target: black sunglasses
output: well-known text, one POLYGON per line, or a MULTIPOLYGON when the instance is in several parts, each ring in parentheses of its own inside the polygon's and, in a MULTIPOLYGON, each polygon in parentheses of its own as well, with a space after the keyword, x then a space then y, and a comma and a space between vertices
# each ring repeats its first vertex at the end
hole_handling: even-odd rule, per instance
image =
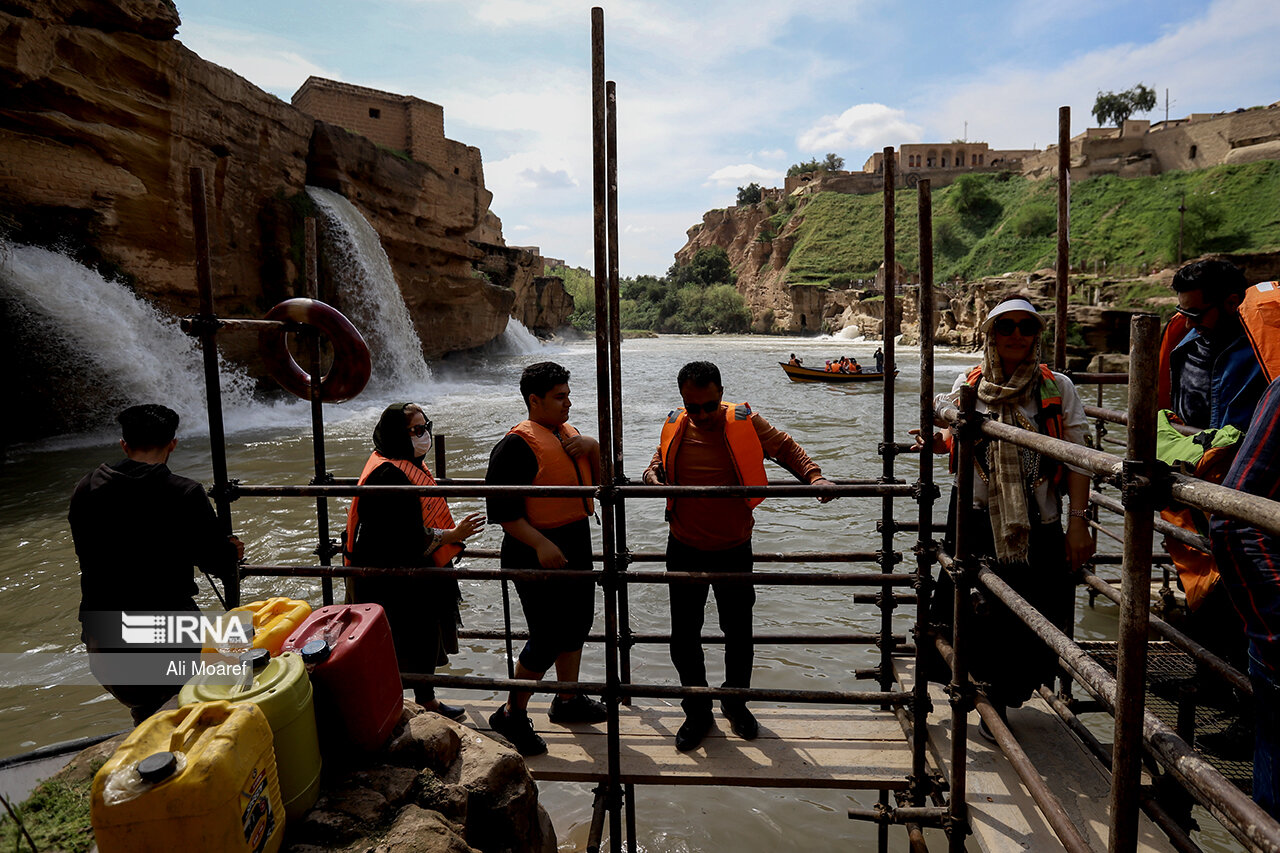
POLYGON ((1174 310, 1179 314, 1194 322, 1200 322, 1210 311, 1219 306, 1215 305, 1211 305, 1201 309, 1190 309, 1179 306, 1174 310))
POLYGON ((421 437, 425 434, 431 432, 432 428, 432 422, 428 419, 426 423, 412 426, 409 427, 409 431, 413 437, 421 437))
POLYGON ((1007 318, 996 319, 993 325, 994 330, 997 334, 1005 336, 1012 335, 1015 329, 1023 335, 1029 337, 1033 337, 1039 333, 1041 327, 1038 319, 1028 318, 1018 321, 1007 318))
POLYGON ((709 414, 720 408, 721 402, 717 401, 713 401, 702 404, 686 404, 686 410, 689 414, 694 415, 701 413, 705 413, 709 414))

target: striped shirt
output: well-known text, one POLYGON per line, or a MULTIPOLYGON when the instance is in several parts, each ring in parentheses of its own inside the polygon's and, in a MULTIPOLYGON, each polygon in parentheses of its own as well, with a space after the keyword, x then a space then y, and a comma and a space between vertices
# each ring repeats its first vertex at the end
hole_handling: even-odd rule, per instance
MULTIPOLYGON (((1235 607, 1244 619, 1253 657, 1276 673, 1280 673, 1280 538, 1246 523, 1215 516, 1211 521, 1211 538, 1219 572, 1235 607)), ((1273 500, 1280 499, 1280 378, 1267 388, 1223 485, 1273 500)))

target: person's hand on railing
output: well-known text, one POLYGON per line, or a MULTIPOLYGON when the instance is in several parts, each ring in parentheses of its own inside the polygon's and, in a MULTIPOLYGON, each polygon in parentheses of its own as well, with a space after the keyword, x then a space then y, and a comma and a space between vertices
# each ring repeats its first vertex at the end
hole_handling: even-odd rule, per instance
POLYGON ((1094 553, 1096 545, 1091 534, 1088 519, 1077 516, 1070 516, 1066 534, 1066 548, 1069 565, 1073 572, 1078 571, 1082 565, 1090 560, 1094 553))
MULTIPOLYGON (((950 448, 947 443, 945 434, 941 432, 934 432, 932 439, 932 452, 936 455, 945 455, 950 452, 950 448)), ((916 445, 920 447, 926 446, 926 440, 919 429, 911 429, 907 432, 914 436, 916 445)))

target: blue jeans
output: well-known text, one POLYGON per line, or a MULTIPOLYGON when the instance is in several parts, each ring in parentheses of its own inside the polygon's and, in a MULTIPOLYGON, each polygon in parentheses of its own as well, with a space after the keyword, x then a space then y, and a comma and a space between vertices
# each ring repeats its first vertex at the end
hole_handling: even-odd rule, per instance
POLYGON ((1252 798, 1273 817, 1280 820, 1280 684, 1277 684, 1276 673, 1262 662, 1262 655, 1256 645, 1251 643, 1249 658, 1249 675, 1253 685, 1256 711, 1256 726, 1252 798))

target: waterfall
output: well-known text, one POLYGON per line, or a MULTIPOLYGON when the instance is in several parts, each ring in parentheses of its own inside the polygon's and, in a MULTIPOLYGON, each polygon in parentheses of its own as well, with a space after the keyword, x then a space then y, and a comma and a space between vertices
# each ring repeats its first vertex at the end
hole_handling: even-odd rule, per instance
POLYGON ((513 317, 509 317, 507 325, 503 333, 492 345, 492 351, 498 354, 522 355, 536 353, 544 348, 544 344, 535 336, 519 321, 513 317))
MULTIPOLYGON (((208 432, 202 354, 197 340, 180 331, 177 318, 166 316, 118 281, 107 279, 66 256, 50 250, 0 241, 0 295, 11 324, 5 333, 14 337, 33 360, 32 380, 52 405, 65 410, 67 422, 83 430, 109 426, 117 410, 129 405, 152 402, 164 403, 180 414, 184 431, 208 432)), ((220 372, 224 407, 230 412, 252 408, 252 382, 245 373, 222 364, 220 372)))
POLYGON ((336 299, 329 297, 325 301, 335 302, 361 332, 369 346, 373 362, 373 382, 382 387, 421 388, 431 383, 431 372, 422 356, 420 342, 378 234, 358 210, 341 194, 309 185, 306 190, 321 212, 326 226, 325 258, 338 283, 336 299))

